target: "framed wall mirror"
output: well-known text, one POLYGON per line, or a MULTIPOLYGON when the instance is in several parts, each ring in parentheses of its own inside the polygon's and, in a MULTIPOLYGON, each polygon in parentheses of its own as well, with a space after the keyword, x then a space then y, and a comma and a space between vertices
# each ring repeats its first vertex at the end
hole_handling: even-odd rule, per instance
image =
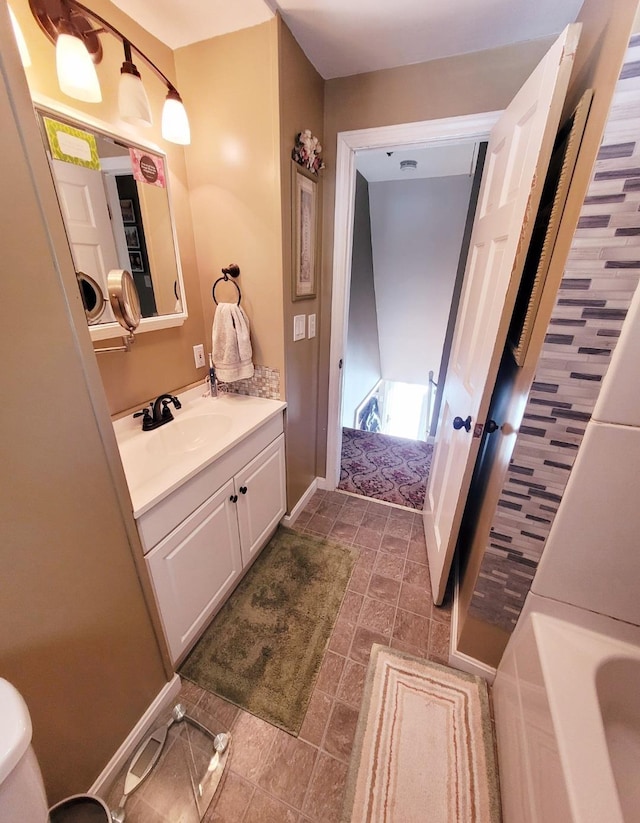
MULTIPOLYGON (((183 324, 187 316, 184 288, 168 186, 166 157, 161 150, 135 142, 114 132, 44 105, 36 102, 36 112, 44 142, 76 271, 86 273, 98 284, 106 300, 108 294, 107 279, 109 271, 119 268, 131 272, 139 295, 142 318, 137 333, 183 324)), ((108 301, 99 320, 90 323, 90 335, 95 341, 120 335, 122 330, 108 301)))

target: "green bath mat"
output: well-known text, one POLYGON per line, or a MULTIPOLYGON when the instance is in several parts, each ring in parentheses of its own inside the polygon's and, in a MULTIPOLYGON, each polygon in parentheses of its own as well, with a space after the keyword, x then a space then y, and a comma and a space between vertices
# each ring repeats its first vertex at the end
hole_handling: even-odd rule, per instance
POLYGON ((281 526, 230 598, 208 627, 180 669, 181 676, 297 736, 300 730, 326 645, 337 615, 356 557, 349 547, 324 539, 297 533, 281 526))

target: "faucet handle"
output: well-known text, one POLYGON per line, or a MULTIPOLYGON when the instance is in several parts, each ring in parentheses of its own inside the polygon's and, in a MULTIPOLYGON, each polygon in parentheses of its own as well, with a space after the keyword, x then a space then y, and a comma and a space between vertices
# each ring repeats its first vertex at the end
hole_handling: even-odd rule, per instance
POLYGON ((149 429, 153 424, 153 418, 151 412, 151 403, 150 405, 133 414, 133 418, 143 417, 142 424, 143 431, 149 430, 149 429))
POLYGON ((145 420, 151 418, 151 405, 146 407, 133 414, 133 418, 137 418, 142 416, 145 420))

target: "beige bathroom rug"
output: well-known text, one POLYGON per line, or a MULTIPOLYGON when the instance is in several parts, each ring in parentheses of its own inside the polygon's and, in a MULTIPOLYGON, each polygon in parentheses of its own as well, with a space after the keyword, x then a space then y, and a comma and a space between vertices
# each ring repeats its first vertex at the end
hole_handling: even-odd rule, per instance
POLYGON ((344 823, 496 823, 501 819, 493 741, 486 683, 479 678, 375 644, 372 649, 366 685, 349 773, 343 816, 344 823))

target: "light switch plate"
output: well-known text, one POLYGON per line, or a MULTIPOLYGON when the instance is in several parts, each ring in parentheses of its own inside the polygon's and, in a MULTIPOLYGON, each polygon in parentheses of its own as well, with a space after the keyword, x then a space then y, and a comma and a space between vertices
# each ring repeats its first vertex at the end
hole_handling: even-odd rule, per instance
POLYGON ((303 314, 294 316, 293 340, 296 341, 301 340, 305 338, 306 328, 306 315, 303 314))
POLYGON ((308 315, 308 331, 307 335, 309 339, 316 337, 316 313, 308 315))

